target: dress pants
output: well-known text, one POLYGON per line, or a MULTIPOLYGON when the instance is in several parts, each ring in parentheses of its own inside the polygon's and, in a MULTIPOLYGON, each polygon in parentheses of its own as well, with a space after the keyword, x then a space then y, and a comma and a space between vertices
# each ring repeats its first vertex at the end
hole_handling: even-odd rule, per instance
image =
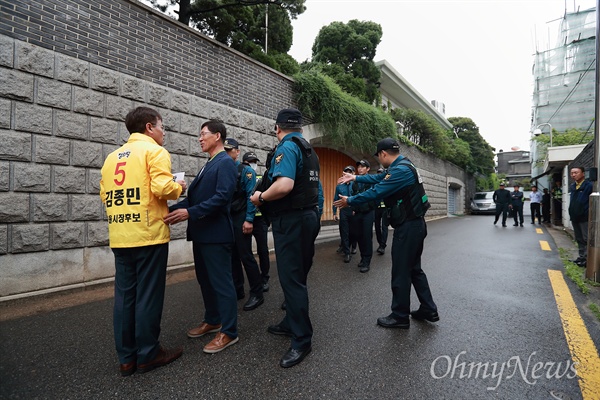
POLYGON ((520 224, 523 224, 524 220, 523 211, 523 205, 517 206, 512 205, 513 213, 513 217, 515 224, 518 224, 520 221, 520 224))
POLYGON ((344 255, 350 255, 351 239, 351 230, 353 222, 353 211, 348 207, 340 209, 340 217, 339 228, 341 240, 342 250, 344 255))
POLYGON ((356 212, 353 219, 354 231, 357 235, 357 240, 362 262, 365 266, 369 266, 372 258, 373 248, 373 242, 372 237, 373 235, 374 209, 367 212, 356 212))
POLYGON ((502 214, 502 225, 506 225, 507 216, 508 212, 508 204, 502 203, 496 203, 495 220, 495 222, 497 222, 499 218, 500 214, 502 214))
POLYGON ((257 252, 259 259, 259 265, 262 281, 263 283, 267 283, 270 277, 269 273, 270 269, 270 262, 268 242, 268 225, 265 218, 261 216, 257 216, 254 220, 252 235, 255 237, 257 252))
POLYGON ((587 259, 588 230, 588 221, 580 222, 571 221, 573 228, 575 239, 578 245, 578 254, 580 258, 587 259))
POLYGON ((291 331, 293 335, 291 343, 291 347, 297 350, 303 350, 311 345, 313 330, 309 315, 309 303, 307 285, 307 277, 312 265, 315 248, 314 243, 320 229, 320 225, 317 208, 307 209, 284 212, 275 216, 271 219, 279 279, 283 290, 286 304, 286 315, 279 325, 283 328, 291 331))
POLYGON ((231 268, 231 260, 232 244, 216 243, 203 243, 193 242, 193 253, 197 280, 200 284, 205 310, 203 321, 212 325, 222 324, 221 332, 232 338, 236 338, 238 334, 237 327, 237 298, 233 282, 231 268))
POLYGON ((160 346, 159 340, 160 328, 164 299, 168 253, 168 243, 130 248, 112 248, 115 258, 115 291, 113 315, 113 324, 115 344, 120 363, 124 364, 136 361, 139 365, 150 362, 157 356, 160 346))
POLYGON ((380 247, 384 248, 387 246, 388 232, 387 208, 380 207, 375 210, 375 229, 377 241, 380 247))
POLYGON ((540 211, 540 203, 530 203, 531 217, 532 224, 533 223, 535 223, 536 216, 540 225, 542 221, 542 219, 540 211))
POLYGON ((258 265, 252 251, 252 235, 243 233, 242 227, 245 220, 246 213, 245 211, 232 214, 232 219, 235 243, 233 247, 231 262, 234 284, 237 293, 244 293, 244 278, 242 268, 242 264, 249 281, 251 295, 261 297, 263 292, 262 287, 262 279, 258 265))
POLYGON ((395 318, 404 319, 409 317, 410 311, 411 283, 415 290, 420 303, 420 309, 427 312, 437 312, 437 307, 433 300, 426 275, 421 267, 421 257, 424 245, 424 240, 427 235, 427 229, 424 217, 406 221, 394 229, 392 248, 392 276, 391 280, 392 292, 392 314, 395 318))

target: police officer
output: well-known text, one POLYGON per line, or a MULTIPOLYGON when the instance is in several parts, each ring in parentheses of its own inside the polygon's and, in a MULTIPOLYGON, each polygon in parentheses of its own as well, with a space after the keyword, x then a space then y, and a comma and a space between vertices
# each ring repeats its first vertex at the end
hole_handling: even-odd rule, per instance
MULTIPOLYGON (((270 278, 270 262, 268 242, 268 233, 269 223, 267 218, 265 218, 259 208, 255 207, 255 211, 252 234, 256 242, 257 253, 259 260, 259 266, 263 288, 263 292, 267 292, 270 288, 268 283, 270 278)), ((248 152, 243 155, 243 163, 248 165, 256 171, 258 164, 260 161, 254 152, 248 152)), ((262 175, 256 175, 257 183, 262 179, 262 175)))
POLYGON ((427 230, 424 215, 430 206, 420 177, 414 165, 406 158, 400 155, 398 142, 390 137, 377 142, 377 155, 383 167, 388 168, 388 172, 372 175, 355 176, 347 173, 337 181, 341 183, 354 180, 358 182, 375 184, 374 187, 358 195, 349 197, 342 196, 335 204, 339 207, 353 206, 375 200, 383 199, 389 211, 389 221, 394 229, 392 249, 392 273, 391 284, 393 296, 390 315, 378 318, 378 325, 388 328, 399 328, 406 329, 410 327, 409 314, 415 319, 434 322, 439 320, 437 309, 432 297, 426 276, 421 267, 421 258, 424 240, 427 234, 427 230), (410 302, 411 284, 413 285, 421 304, 418 310, 410 312, 410 302))
MULTIPOLYGON (((360 249, 361 259, 358 265, 360 273, 365 273, 369 271, 373 250, 372 238, 373 234, 373 227, 375 215, 374 211, 377 206, 377 202, 373 200, 372 201, 360 203, 352 207, 354 210, 354 215, 353 222, 358 244, 360 249)), ((358 175, 367 175, 370 169, 370 164, 367 160, 363 159, 356 163, 357 167, 358 175)), ((369 183, 358 182, 358 193, 361 193, 371 188, 373 185, 369 183)))
POLYGON ((238 299, 244 298, 244 278, 242 270, 242 264, 247 275, 250 287, 250 297, 243 307, 243 311, 252 311, 264 303, 262 280, 258 265, 252 251, 252 236, 254 215, 256 208, 249 199, 255 187, 256 181, 256 175, 254 170, 248 163, 244 164, 238 161, 240 153, 239 144, 235 139, 227 138, 224 143, 224 148, 229 156, 235 161, 238 173, 237 186, 233 196, 231 207, 231 213, 234 231, 235 243, 232 254, 232 273, 238 299))
POLYGON ((280 283, 284 292, 286 307, 286 315, 279 324, 269 326, 268 332, 277 335, 284 335, 292 337, 291 346, 280 360, 280 366, 285 368, 297 365, 310 353, 313 330, 309 315, 307 277, 312 264, 315 248, 314 243, 320 228, 318 210, 319 174, 320 170, 318 157, 310 145, 302 136, 302 115, 297 109, 283 109, 278 114, 276 121, 276 134, 279 142, 274 151, 267 161, 267 171, 261 185, 251 197, 251 201, 257 206, 261 205, 271 221, 280 283))
MULTIPOLYGON (((388 224, 385 203, 381 200, 378 206, 375 211, 375 220, 374 222, 377 241, 379 245, 377 249, 377 254, 381 255, 385 254, 385 248, 387 247, 388 229, 388 224)), ((384 172, 384 168, 380 168, 376 171, 379 175, 384 172)))
MULTIPOLYGON (((334 204, 332 208, 335 222, 339 220, 339 230, 341 242, 341 247, 345 263, 349 263, 351 259, 351 227, 353 227, 353 217, 354 213, 351 207, 340 209, 339 216, 338 218, 337 208, 334 204)), ((351 196, 357 193, 358 189, 356 184, 348 183, 336 185, 336 188, 334 196, 334 202, 340 199, 340 195, 351 196)), ((344 168, 343 172, 347 172, 353 174, 355 173, 355 169, 353 165, 349 165, 344 168)))
POLYGON ((501 182, 498 189, 493 193, 493 200, 496 206, 494 225, 496 225, 499 219, 500 214, 502 214, 502 226, 506 228, 506 223, 509 205, 511 201, 511 196, 510 191, 506 190, 504 182, 501 182))
POLYGON ((519 226, 523 227, 524 218, 523 215, 523 205, 524 199, 523 192, 519 192, 519 185, 515 183, 514 187, 514 191, 510 192, 511 198, 511 202, 509 207, 512 209, 513 214, 514 222, 513 226, 519 226))

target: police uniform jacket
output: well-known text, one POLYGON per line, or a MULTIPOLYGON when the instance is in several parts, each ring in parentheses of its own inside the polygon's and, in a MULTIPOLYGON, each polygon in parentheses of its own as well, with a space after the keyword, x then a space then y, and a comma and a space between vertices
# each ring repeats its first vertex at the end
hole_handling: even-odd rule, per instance
POLYGON ((100 196, 106 208, 109 227, 109 245, 113 248, 128 248, 167 243, 170 239, 170 230, 168 225, 163 222, 163 218, 168 214, 167 200, 175 200, 181 195, 182 187, 173 180, 170 156, 167 150, 160 146, 149 136, 139 133, 132 133, 126 144, 109 154, 101 170, 100 196))
POLYGON ((358 175, 355 180, 359 183, 369 183, 375 185, 359 194, 348 198, 348 204, 352 206, 367 203, 373 201, 379 201, 394 194, 396 192, 408 186, 415 184, 415 179, 414 175, 409 167, 400 163, 400 161, 406 158, 400 155, 392 163, 386 172, 375 174, 358 175))

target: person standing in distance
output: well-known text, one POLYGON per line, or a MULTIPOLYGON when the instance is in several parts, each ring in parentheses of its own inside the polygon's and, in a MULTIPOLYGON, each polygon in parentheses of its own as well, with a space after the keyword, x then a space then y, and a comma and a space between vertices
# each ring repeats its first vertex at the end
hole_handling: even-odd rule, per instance
POLYGON ((415 166, 406 158, 400 155, 400 145, 395 139, 387 137, 378 142, 376 155, 382 166, 389 170, 379 174, 358 176, 345 173, 337 182, 342 183, 353 181, 375 184, 371 189, 352 197, 343 196, 334 204, 339 207, 353 206, 375 200, 383 199, 389 211, 389 223, 394 229, 392 248, 392 275, 391 279, 392 297, 391 314, 377 319, 377 324, 383 327, 408 329, 410 325, 409 315, 415 319, 435 322, 439 320, 438 309, 432 297, 427 278, 421 267, 421 257, 427 232, 424 216, 430 206, 421 179, 415 166), (419 310, 410 311, 411 284, 415 288, 420 304, 419 310))
POLYGON ((502 181, 499 186, 499 189, 496 190, 493 195, 493 200, 496 205, 496 210, 495 214, 494 225, 497 224, 500 214, 502 214, 502 227, 506 227, 506 223, 508 210, 511 199, 510 191, 505 189, 505 185, 502 181))
POLYGON ((537 190, 537 186, 531 186, 530 202, 531 220, 531 224, 535 224, 535 219, 537 215, 538 222, 541 226, 542 218, 541 214, 540 209, 542 198, 542 194, 537 190))
POLYGON ((253 169, 248 164, 240 163, 238 159, 240 154, 239 144, 235 139, 227 138, 224 143, 224 147, 228 155, 234 160, 237 170, 237 186, 233 196, 231 208, 235 241, 232 256, 232 271, 238 299, 243 298, 244 292, 244 278, 242 267, 246 272, 250 287, 250 297, 243 307, 243 311, 252 311, 264 303, 262 280, 258 265, 252 251, 252 238, 253 224, 256 207, 251 203, 249 199, 256 186, 256 175, 253 169))
MULTIPOLYGON (((255 207, 255 213, 252 234, 256 242, 256 246, 262 283, 263 292, 269 291, 270 267, 270 260, 268 242, 268 232, 269 222, 262 214, 259 208, 255 207)), ((251 166, 251 167, 255 172, 258 165, 256 164, 260 161, 254 152, 248 152, 243 155, 243 163, 251 166)), ((257 183, 262 179, 262 175, 256 175, 257 183)))
POLYGON ((237 170, 233 161, 225 152, 223 144, 227 137, 226 126, 219 120, 210 120, 202 124, 199 140, 202 151, 209 154, 209 159, 189 187, 187 198, 169 208, 171 212, 163 219, 170 225, 188 220, 187 231, 187 240, 192 241, 192 245, 196 276, 201 289, 205 310, 202 323, 187 332, 188 337, 194 338, 217 332, 213 340, 202 349, 207 353, 215 353, 223 350, 239 341, 237 325, 237 299, 231 271, 231 258, 234 235, 230 212, 231 200, 237 184, 237 170))
MULTIPOLYGON (((341 250, 344 256, 344 262, 349 263, 351 259, 351 244, 350 239, 354 213, 351 208, 339 209, 339 216, 338 218, 337 207, 333 204, 332 209, 335 221, 339 221, 339 227, 341 250)), ((336 185, 334 197, 334 202, 340 198, 340 195, 351 196, 358 190, 357 186, 350 183, 340 184, 336 185)), ((351 165, 344 167, 343 172, 354 173, 356 169, 351 165)))
POLYGON ((572 262, 580 266, 586 266, 587 260, 588 227, 589 213, 589 197, 593 190, 593 183, 585 179, 584 167, 573 167, 570 171, 570 176, 574 181, 569 188, 570 196, 569 215, 571 220, 576 241, 578 245, 578 258, 572 262))
MULTIPOLYGON (((377 241, 379 245, 376 252, 380 255, 385 255, 385 249, 387 246, 388 230, 388 226, 385 203, 381 200, 378 206, 375 211, 375 220, 374 222, 377 241)), ((384 168, 380 168, 376 171, 379 175, 384 172, 384 168)))
POLYGON ((514 222, 513 226, 519 226, 523 227, 524 218, 523 215, 523 203, 524 199, 523 192, 519 192, 519 184, 514 184, 514 190, 511 194, 511 202, 509 206, 512 209, 513 213, 514 222))
POLYGON ((267 171, 263 179, 263 184, 252 196, 250 201, 257 206, 262 206, 262 211, 268 210, 268 216, 271 220, 279 278, 284 294, 287 314, 279 324, 269 326, 267 331, 273 334, 291 336, 291 346, 280 360, 280 366, 286 368, 297 365, 310 353, 313 333, 313 329, 309 315, 309 303, 307 285, 307 277, 312 265, 315 248, 314 243, 320 229, 318 205, 319 201, 319 160, 313 148, 302 136, 302 114, 297 109, 283 109, 278 114, 276 120, 276 135, 279 142, 271 156, 267 161, 267 171))
POLYGON ((136 372, 144 373, 169 363, 180 357, 183 352, 181 348, 169 350, 163 349, 159 342, 160 328, 164 299, 170 230, 168 225, 163 222, 163 217, 168 214, 167 200, 176 200, 186 189, 185 180, 174 182, 171 170, 171 160, 168 151, 162 147, 165 133, 162 117, 156 110, 146 107, 139 107, 126 114, 125 123, 130 135, 128 142, 108 155, 101 170, 100 197, 105 206, 108 220, 109 243, 115 258, 115 291, 113 315, 113 324, 115 344, 120 363, 120 375, 129 376, 136 372))
POLYGON ((543 223, 550 223, 550 211, 551 197, 549 192, 547 188, 543 188, 542 203, 542 217, 543 223))

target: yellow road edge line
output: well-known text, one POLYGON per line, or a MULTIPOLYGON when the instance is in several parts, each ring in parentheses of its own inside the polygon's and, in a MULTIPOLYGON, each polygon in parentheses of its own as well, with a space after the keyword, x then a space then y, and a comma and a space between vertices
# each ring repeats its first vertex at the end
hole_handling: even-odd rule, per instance
POLYGON ((553 290, 566 339, 579 378, 579 384, 583 399, 587 400, 600 399, 600 358, 597 350, 590 336, 572 297, 561 271, 555 270, 548 270, 549 277, 553 290))
POLYGON ((543 230, 540 228, 536 228, 536 233, 539 234, 543 234, 543 230))
POLYGON ((541 249, 545 251, 551 251, 551 248, 548 242, 546 241, 541 240, 539 241, 541 249))

